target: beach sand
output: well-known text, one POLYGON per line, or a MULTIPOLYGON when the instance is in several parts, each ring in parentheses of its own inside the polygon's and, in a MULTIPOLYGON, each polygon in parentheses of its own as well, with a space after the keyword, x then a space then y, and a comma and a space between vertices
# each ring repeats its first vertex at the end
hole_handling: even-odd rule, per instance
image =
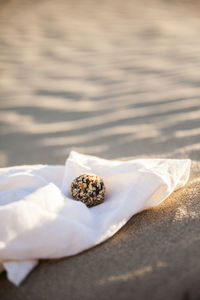
POLYGON ((32 300, 37 299, 112 299, 195 300, 200 299, 200 221, 200 37, 200 5, 198 1, 85 1, 44 0, 38 1, 0 1, 0 163, 1 167, 24 164, 64 164, 70 149, 111 159, 145 158, 192 158, 191 178, 186 187, 177 191, 163 203, 155 208, 136 215, 111 239, 100 245, 76 256, 53 261, 42 261, 22 284, 18 289, 8 282, 4 272, 0 276, 0 299, 32 300))

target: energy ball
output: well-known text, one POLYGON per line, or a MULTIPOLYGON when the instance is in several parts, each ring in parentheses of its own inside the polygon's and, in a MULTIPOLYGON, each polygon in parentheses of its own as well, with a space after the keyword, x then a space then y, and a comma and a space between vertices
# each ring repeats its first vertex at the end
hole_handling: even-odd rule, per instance
POLYGON ((87 207, 91 207, 100 204, 104 201, 105 195, 105 186, 103 181, 100 177, 93 174, 81 174, 81 175, 74 179, 72 183, 71 184, 71 192, 73 199, 80 201, 81 201, 87 205, 87 207))

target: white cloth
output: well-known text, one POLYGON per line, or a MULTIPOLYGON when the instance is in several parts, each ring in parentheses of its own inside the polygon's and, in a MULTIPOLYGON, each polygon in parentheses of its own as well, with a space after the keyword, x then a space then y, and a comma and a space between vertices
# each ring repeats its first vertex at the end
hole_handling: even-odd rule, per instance
POLYGON ((117 161, 107 160, 92 156, 80 154, 72 150, 64 166, 52 166, 42 165, 13 167, 0 169, 0 265, 6 270, 8 279, 18 286, 40 259, 58 258, 75 254, 101 243, 116 233, 134 214, 157 205, 165 199, 175 190, 185 185, 188 180, 190 171, 190 160, 160 159, 141 159, 126 161, 117 161), (95 173, 103 178, 106 188, 106 197, 103 204, 89 208, 81 202, 73 200, 70 195, 70 184, 74 178, 82 173, 95 173))

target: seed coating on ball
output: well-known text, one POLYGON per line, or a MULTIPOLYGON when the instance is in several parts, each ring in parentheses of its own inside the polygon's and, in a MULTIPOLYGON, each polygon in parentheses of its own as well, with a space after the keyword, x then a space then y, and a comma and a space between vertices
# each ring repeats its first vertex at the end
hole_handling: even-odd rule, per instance
POLYGON ((73 199, 78 200, 76 201, 81 201, 87 205, 89 207, 91 207, 100 204, 104 201, 105 195, 105 186, 103 181, 100 177, 93 174, 81 174, 81 175, 74 179, 72 183, 71 184, 71 192, 73 199))

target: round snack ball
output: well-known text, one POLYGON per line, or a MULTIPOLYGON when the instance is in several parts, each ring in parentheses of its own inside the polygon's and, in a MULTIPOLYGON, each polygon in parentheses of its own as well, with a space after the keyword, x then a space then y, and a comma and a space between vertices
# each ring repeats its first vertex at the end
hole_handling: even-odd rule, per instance
POLYGON ((93 174, 81 174, 81 175, 74 179, 72 183, 71 184, 71 192, 73 199, 84 202, 88 207, 94 206, 100 204, 104 201, 105 195, 105 186, 103 181, 100 177, 93 174))

